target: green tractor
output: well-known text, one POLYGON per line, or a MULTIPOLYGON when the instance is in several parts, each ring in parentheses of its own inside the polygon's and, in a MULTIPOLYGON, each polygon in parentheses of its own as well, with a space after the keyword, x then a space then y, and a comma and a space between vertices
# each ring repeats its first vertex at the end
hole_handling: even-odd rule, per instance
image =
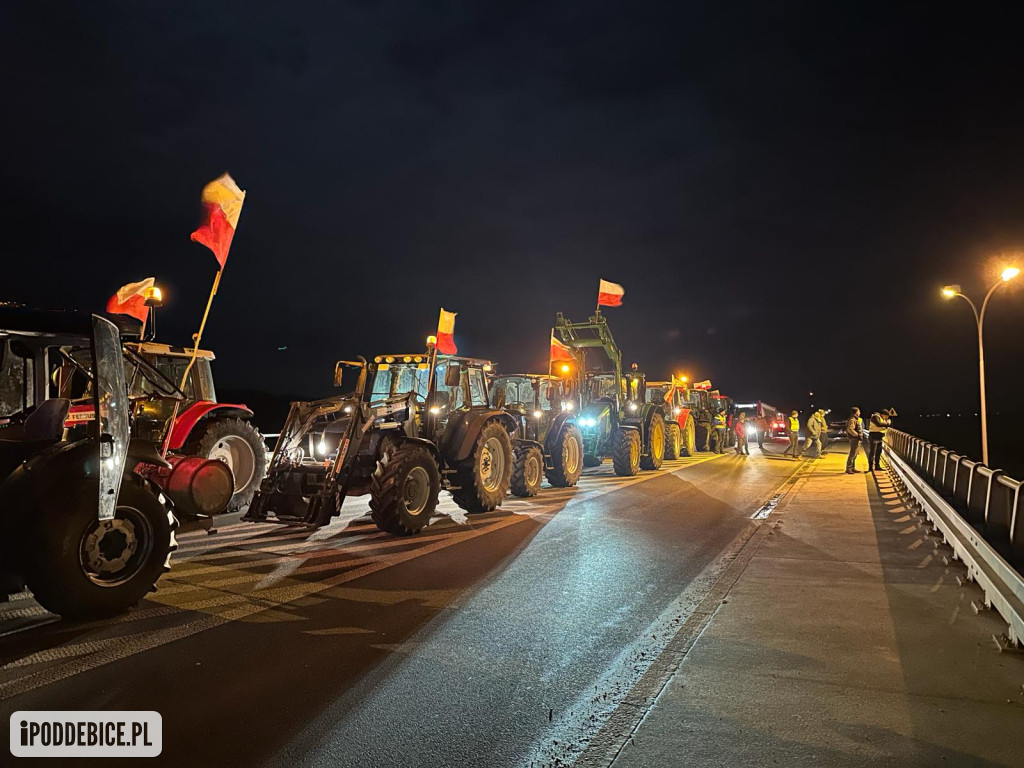
POLYGON ((278 440, 268 472, 243 519, 254 522, 272 522, 314 528, 328 524, 340 511, 345 497, 369 494, 371 517, 379 529, 399 536, 421 532, 433 516, 441 489, 450 491, 456 504, 471 514, 487 512, 499 507, 508 493, 513 460, 511 434, 517 426, 513 417, 489 404, 485 373, 491 369, 489 361, 438 354, 431 336, 426 353, 377 356, 373 362, 338 362, 335 371, 335 384, 340 387, 346 368, 358 369, 356 388, 348 394, 312 402, 294 402, 278 440))
POLYGON ((576 396, 562 379, 555 376, 542 374, 505 374, 492 377, 490 385, 491 401, 515 419, 518 426, 513 440, 514 457, 510 488, 513 495, 524 497, 536 496, 544 476, 553 487, 572 487, 578 482, 583 466, 583 439, 576 422, 576 396))
POLYGON ((598 309, 585 323, 573 323, 558 312, 554 331, 579 360, 576 371, 581 397, 581 409, 576 422, 582 432, 584 447, 584 466, 592 467, 600 465, 605 458, 611 457, 615 473, 620 476, 636 475, 640 470, 655 470, 661 467, 665 456, 667 430, 664 404, 645 401, 645 380, 639 372, 623 373, 620 353, 606 321, 598 309), (587 352, 591 350, 601 350, 607 359, 609 370, 587 371, 587 352))

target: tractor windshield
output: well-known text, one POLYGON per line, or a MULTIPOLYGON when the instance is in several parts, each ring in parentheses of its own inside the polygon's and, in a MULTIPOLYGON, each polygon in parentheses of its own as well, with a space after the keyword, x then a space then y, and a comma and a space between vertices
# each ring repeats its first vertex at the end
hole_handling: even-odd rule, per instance
POLYGON ((498 391, 505 390, 505 402, 507 406, 522 405, 532 407, 534 403, 535 393, 532 380, 527 377, 516 376, 499 378, 493 382, 491 389, 491 400, 496 402, 498 391))
POLYGON ((599 375, 592 378, 590 382, 590 398, 592 401, 604 398, 614 400, 616 397, 616 377, 612 375, 599 375))
MULTIPOLYGON (((429 376, 429 363, 382 363, 377 366, 371 393, 371 400, 380 400, 393 396, 414 393, 422 399, 426 399, 429 376)), ((437 368, 439 378, 443 381, 444 375, 445 363, 441 362, 437 368)))
POLYGON ((648 387, 646 390, 646 401, 650 403, 659 403, 664 402, 669 389, 666 385, 661 387, 648 387))

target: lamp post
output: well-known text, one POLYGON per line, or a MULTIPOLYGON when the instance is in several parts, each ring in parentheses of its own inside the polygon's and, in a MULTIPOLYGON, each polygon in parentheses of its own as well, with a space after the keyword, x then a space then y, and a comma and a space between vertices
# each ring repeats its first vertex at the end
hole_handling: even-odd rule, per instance
POLYGON ((941 292, 943 297, 947 299, 958 297, 963 299, 970 305, 975 317, 978 335, 978 342, 981 428, 982 460, 985 465, 989 465, 987 430, 987 415, 983 336, 983 326, 988 303, 997 288, 1018 276, 1022 270, 1016 267, 1007 267, 1002 272, 999 280, 992 285, 986 294, 982 303, 980 311, 972 300, 962 292, 960 285, 946 285, 941 292))

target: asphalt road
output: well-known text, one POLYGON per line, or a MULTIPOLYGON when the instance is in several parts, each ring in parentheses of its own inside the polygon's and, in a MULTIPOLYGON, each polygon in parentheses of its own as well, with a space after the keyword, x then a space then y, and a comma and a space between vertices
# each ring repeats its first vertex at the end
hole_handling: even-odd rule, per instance
POLYGON ((227 521, 217 534, 185 533, 173 567, 151 599, 117 620, 84 624, 58 623, 27 598, 0 607, 0 714, 5 724, 13 710, 157 710, 163 717, 163 754, 152 764, 494 766, 565 763, 578 753, 653 660, 758 521, 751 519, 801 464, 754 450, 751 457, 699 455, 634 478, 616 478, 608 464, 587 472, 576 489, 545 489, 533 500, 510 499, 496 513, 466 518, 447 500, 441 517, 417 538, 395 538, 377 531, 364 516, 365 502, 348 502, 344 519, 312 535, 280 527, 227 521))

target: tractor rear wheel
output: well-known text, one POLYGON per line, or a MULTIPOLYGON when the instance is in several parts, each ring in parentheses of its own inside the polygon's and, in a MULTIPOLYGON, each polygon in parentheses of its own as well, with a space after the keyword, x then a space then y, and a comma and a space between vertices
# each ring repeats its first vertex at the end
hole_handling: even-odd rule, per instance
POLYGON ((514 459, 510 483, 510 489, 512 494, 518 497, 530 497, 538 495, 544 473, 544 464, 543 455, 540 449, 533 445, 525 444, 516 447, 514 451, 514 459))
POLYGON ((123 481, 113 520, 102 521, 97 518, 94 489, 91 494, 81 487, 58 487, 42 501, 32 523, 26 570, 26 584, 43 607, 66 618, 91 619, 113 616, 127 610, 156 588, 155 583, 169 567, 170 553, 177 548, 173 531, 179 526, 167 497, 151 482, 139 478, 123 481))
POLYGON ((682 437, 679 425, 674 421, 667 425, 667 429, 665 441, 665 454, 664 458, 667 460, 675 460, 679 458, 682 447, 682 437))
POLYGON ((681 438, 682 436, 680 455, 683 457, 692 457, 696 451, 696 434, 694 421, 692 417, 688 417, 685 426, 682 431, 681 438))
POLYGON ((665 452, 665 425, 663 416, 655 411, 647 430, 647 442, 645 455, 641 458, 640 465, 644 470, 652 471, 660 468, 663 463, 665 452))
POLYGON ((200 425, 197 433, 190 438, 186 453, 224 462, 231 470, 234 477, 234 492, 226 512, 236 512, 248 506, 266 473, 268 461, 266 445, 261 435, 249 421, 239 418, 214 418, 200 425))
POLYGON ((457 467, 454 480, 459 489, 452 491, 453 499, 458 506, 470 514, 489 512, 500 506, 509 489, 513 454, 511 440, 503 425, 496 421, 488 421, 480 431, 470 458, 457 467))
POLYGON ((400 442, 387 447, 371 478, 370 491, 370 503, 371 517, 379 529, 395 535, 410 535, 418 533, 428 524, 436 509, 440 488, 440 473, 437 462, 429 449, 421 445, 400 442))
POLYGON ((639 433, 633 429, 618 428, 613 438, 613 466, 616 476, 633 476, 638 474, 640 466, 641 442, 639 433))
POLYGON ((583 466, 587 463, 583 453, 583 440, 579 429, 573 424, 568 424, 564 428, 553 446, 551 457, 552 468, 546 472, 548 482, 554 487, 571 487, 577 485, 583 466))

